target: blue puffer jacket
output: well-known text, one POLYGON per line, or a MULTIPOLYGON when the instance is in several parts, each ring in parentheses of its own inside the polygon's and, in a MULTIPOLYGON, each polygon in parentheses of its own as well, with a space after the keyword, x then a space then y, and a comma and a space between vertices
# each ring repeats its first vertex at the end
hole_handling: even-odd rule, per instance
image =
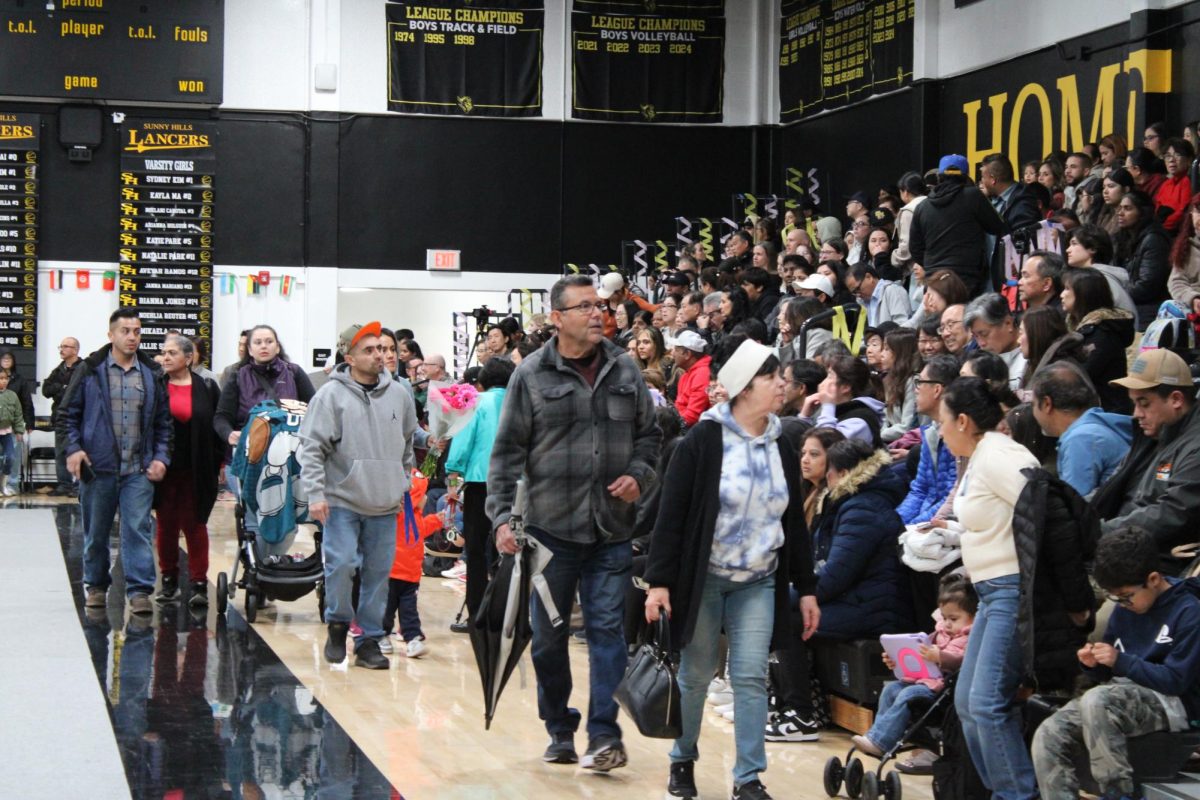
POLYGON ((904 481, 888 468, 891 456, 882 449, 849 472, 830 493, 814 538, 814 561, 818 580, 816 594, 822 612, 818 635, 833 638, 864 638, 910 630, 913 624, 909 580, 899 559, 897 539, 903 528, 895 509, 905 494, 904 481))
POLYGON ((956 460, 942 440, 936 426, 929 425, 922 428, 921 448, 917 474, 910 487, 907 495, 896 510, 905 525, 931 520, 944 502, 953 488, 957 478, 956 460))
MULTIPOLYGON (((81 450, 85 451, 95 473, 116 474, 120 472, 119 448, 114 429, 107 376, 102 365, 112 349, 107 345, 86 358, 73 375, 57 419, 57 429, 65 438, 65 452, 67 456, 81 450)), ((165 385, 156 378, 156 364, 139 350, 136 361, 142 376, 145 397, 141 411, 141 469, 146 470, 155 459, 169 466, 173 443, 173 424, 165 385)))

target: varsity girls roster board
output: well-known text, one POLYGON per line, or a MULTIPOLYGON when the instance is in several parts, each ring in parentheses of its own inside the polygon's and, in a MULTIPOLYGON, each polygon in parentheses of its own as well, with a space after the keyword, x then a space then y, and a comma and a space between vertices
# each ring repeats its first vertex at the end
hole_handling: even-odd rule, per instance
POLYGON ((39 188, 38 175, 38 154, 40 142, 40 116, 31 114, 0 113, 0 347, 23 349, 34 353, 36 346, 39 188))
POLYGON ((177 330, 189 337, 199 337, 211 346, 216 153, 217 127, 211 122, 160 120, 127 120, 123 129, 120 183, 119 304, 138 308, 141 316, 144 348, 157 350, 168 330, 177 330))

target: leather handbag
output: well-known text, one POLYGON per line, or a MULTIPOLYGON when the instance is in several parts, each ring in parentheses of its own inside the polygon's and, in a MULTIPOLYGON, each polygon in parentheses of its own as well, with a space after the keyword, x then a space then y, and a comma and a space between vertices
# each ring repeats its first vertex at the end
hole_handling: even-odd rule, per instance
POLYGON ((650 738, 671 739, 678 738, 682 733, 680 706, 680 692, 676 676, 677 666, 672 659, 669 624, 663 611, 654 627, 639 637, 638 648, 630 660, 624 676, 613 695, 621 707, 633 720, 642 735, 650 738))

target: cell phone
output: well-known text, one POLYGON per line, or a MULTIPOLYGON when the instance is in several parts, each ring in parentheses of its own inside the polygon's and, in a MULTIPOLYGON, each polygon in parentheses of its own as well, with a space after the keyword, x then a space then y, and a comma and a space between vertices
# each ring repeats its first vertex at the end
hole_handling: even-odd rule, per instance
POLYGON ((80 481, 83 483, 91 483, 95 478, 95 473, 89 461, 82 461, 80 465, 80 481))

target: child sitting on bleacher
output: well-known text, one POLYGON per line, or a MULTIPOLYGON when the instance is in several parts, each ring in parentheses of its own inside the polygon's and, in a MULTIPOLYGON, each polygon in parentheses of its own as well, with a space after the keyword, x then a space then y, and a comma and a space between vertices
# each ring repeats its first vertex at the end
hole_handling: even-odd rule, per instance
MULTIPOLYGON (((939 588, 937 622, 931 644, 920 647, 920 655, 927 661, 938 666, 943 674, 959 669, 965 652, 971 626, 978 608, 978 598, 970 581, 963 574, 949 574, 941 580, 939 588)), ((852 741, 861 752, 878 757, 898 744, 910 723, 911 715, 908 704, 917 699, 932 699, 945 688, 944 678, 927 678, 915 681, 890 681, 882 690, 874 723, 866 734, 852 737, 852 741)), ((882 657, 888 668, 894 670, 896 665, 885 652, 882 657)))
POLYGON ((444 526, 440 515, 423 515, 429 480, 420 471, 413 469, 409 491, 397 519, 395 555, 390 575, 388 600, 382 626, 386 634, 380 648, 383 653, 393 652, 392 641, 395 637, 393 625, 398 621, 401 635, 405 644, 402 654, 416 659, 428 651, 421 625, 417 604, 424 554, 424 540, 444 526))
POLYGON ((1087 751, 1091 773, 1106 798, 1132 797, 1135 785, 1126 739, 1159 731, 1178 731, 1200 725, 1200 598, 1197 584, 1167 577, 1158 572, 1159 554, 1154 538, 1142 529, 1124 528, 1105 535, 1098 544, 1093 577, 1116 605, 1101 643, 1087 644, 1077 652, 1086 673, 1100 684, 1063 707, 1041 725, 1034 737, 1032 755, 1042 798, 1077 798, 1080 785, 1072 760, 1082 747, 1087 751))

